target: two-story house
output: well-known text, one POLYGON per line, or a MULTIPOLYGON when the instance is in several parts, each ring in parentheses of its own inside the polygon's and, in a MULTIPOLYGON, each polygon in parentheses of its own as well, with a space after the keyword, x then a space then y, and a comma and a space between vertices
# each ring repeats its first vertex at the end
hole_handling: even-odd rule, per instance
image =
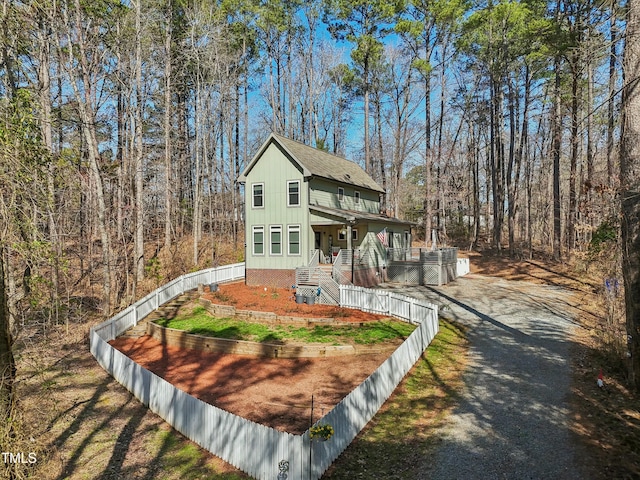
MULTIPOLYGON (((408 248, 411 243, 411 223, 387 216, 380 212, 380 198, 385 192, 360 166, 348 160, 272 133, 261 147, 237 180, 245 186, 246 282, 250 285, 291 286, 295 283, 295 269, 315 263, 332 263, 342 251, 357 252, 356 257, 366 256, 372 274, 382 279, 386 266, 387 248, 408 248)), ((371 280, 358 282, 355 274, 354 283, 376 283, 371 280)))

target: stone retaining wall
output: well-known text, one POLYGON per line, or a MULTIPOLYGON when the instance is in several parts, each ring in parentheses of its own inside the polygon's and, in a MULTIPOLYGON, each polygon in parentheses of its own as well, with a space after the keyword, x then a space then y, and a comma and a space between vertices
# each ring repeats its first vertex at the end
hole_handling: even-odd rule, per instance
POLYGON ((381 346, 321 345, 316 344, 300 345, 269 343, 264 343, 216 338, 192 334, 179 330, 163 327, 152 322, 147 322, 147 334, 165 345, 214 352, 276 358, 311 358, 370 354, 391 352, 398 347, 386 345, 381 346))
POLYGON ((337 321, 333 318, 325 318, 301 317, 278 315, 271 312, 256 311, 237 309, 233 306, 215 304, 205 298, 200 298, 199 302, 209 313, 216 317, 223 318, 233 318, 250 322, 263 323, 272 325, 281 324, 287 324, 310 327, 318 325, 347 326, 362 325, 364 322, 357 323, 353 322, 345 322, 337 321))

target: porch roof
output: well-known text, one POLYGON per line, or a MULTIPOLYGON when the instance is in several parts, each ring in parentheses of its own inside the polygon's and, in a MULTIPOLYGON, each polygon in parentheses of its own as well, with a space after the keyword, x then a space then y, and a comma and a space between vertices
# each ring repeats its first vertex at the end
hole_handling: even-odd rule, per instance
POLYGON ((408 225, 413 226, 417 223, 390 217, 385 215, 359 211, 332 208, 323 206, 311 205, 309 206, 309 210, 323 215, 329 215, 343 220, 347 223, 371 222, 380 223, 386 223, 396 225, 408 225))

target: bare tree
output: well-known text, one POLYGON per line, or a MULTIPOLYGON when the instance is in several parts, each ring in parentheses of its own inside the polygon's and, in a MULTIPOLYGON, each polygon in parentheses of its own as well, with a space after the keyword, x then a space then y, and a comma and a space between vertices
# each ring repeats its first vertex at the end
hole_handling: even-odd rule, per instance
POLYGON ((142 0, 134 1, 135 12, 135 85, 136 99, 134 113, 135 132, 134 163, 135 195, 135 213, 134 260, 134 271, 135 285, 143 279, 144 275, 144 186, 143 139, 143 111, 144 107, 142 77, 142 0))
POLYGON ((627 7, 627 26, 623 64, 624 79, 622 97, 622 128, 620 144, 620 195, 622 203, 622 230, 623 272, 625 289, 626 318, 629 352, 629 372, 631 383, 640 392, 640 3, 636 0, 629 0, 627 7))
POLYGON ((107 223, 107 213, 102 174, 99 163, 100 156, 96 128, 96 90, 98 82, 95 77, 98 65, 90 61, 94 55, 100 58, 100 52, 95 50, 102 46, 90 43, 99 37, 100 26, 95 23, 86 26, 83 11, 79 0, 73 0, 62 8, 57 43, 59 61, 69 77, 69 82, 76 100, 81 126, 82 137, 85 143, 92 182, 97 205, 97 224, 101 242, 103 281, 103 313, 109 315, 111 308, 111 246, 110 235, 107 223), (77 51, 71 48, 66 48, 71 45, 76 45, 77 51))

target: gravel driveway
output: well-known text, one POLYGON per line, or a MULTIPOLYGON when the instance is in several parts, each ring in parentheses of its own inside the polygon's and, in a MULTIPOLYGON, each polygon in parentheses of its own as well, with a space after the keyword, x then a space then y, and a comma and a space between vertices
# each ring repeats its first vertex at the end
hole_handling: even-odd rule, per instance
POLYGON ((569 333, 576 326, 572 321, 573 309, 568 293, 560 288, 474 275, 468 275, 442 287, 412 287, 386 286, 415 296, 428 299, 439 306, 443 315, 456 320, 469 327, 470 361, 465 376, 465 391, 446 428, 441 433, 441 443, 434 458, 424 458, 423 479, 584 479, 589 477, 581 470, 569 429, 569 401, 570 390, 569 333))

